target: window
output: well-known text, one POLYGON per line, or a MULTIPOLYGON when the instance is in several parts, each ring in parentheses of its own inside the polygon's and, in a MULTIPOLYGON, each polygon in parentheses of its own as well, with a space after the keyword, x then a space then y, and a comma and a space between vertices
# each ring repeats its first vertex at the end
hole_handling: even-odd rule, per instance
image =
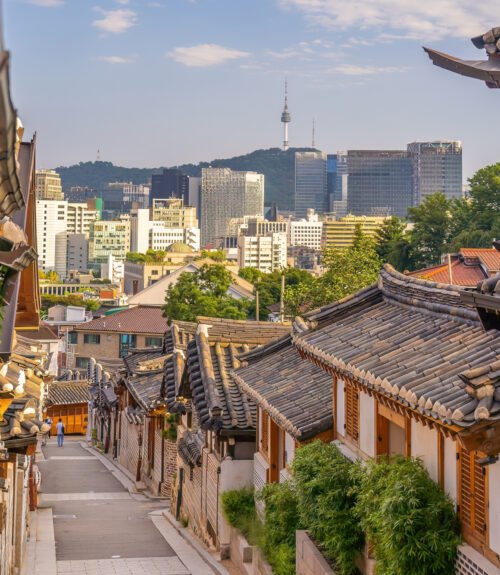
POLYGON ((136 334, 120 334, 120 357, 122 358, 128 355, 130 348, 136 348, 136 334))
POLYGON ((478 461, 483 455, 476 452, 468 452, 463 449, 458 454, 459 460, 458 464, 459 502, 458 508, 464 537, 471 545, 481 546, 487 544, 487 534, 488 528, 487 524, 488 510, 489 505, 487 489, 487 467, 480 466, 478 461))
POLYGON ((357 443, 359 436, 359 391, 346 382, 344 389, 345 395, 345 424, 344 424, 346 436, 357 443))
POLYGON ((77 344, 78 336, 77 332, 70 332, 67 334, 67 338, 68 344, 77 344))
POLYGON ((81 369, 85 369, 88 367, 89 359, 90 358, 84 357, 76 357, 76 367, 81 369))
POLYGON ((84 334, 84 343, 87 344, 100 344, 100 335, 98 334, 84 334))
POLYGON ((146 337, 145 340, 145 346, 148 347, 161 347, 162 345, 162 338, 160 337, 146 337))

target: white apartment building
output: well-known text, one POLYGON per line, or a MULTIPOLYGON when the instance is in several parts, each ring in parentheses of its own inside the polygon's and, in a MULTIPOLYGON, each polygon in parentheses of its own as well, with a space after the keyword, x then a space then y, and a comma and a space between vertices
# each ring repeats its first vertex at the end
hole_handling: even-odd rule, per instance
POLYGON ((91 223, 99 219, 100 215, 98 210, 89 208, 87 203, 68 203, 67 214, 67 226, 68 234, 89 234, 91 223))
POLYGON ((318 216, 313 209, 308 209, 306 219, 290 222, 290 246, 305 246, 317 250, 321 249, 323 222, 319 220, 318 216))
POLYGON ((90 227, 89 238, 89 263, 95 264, 108 263, 108 255, 113 255, 116 260, 121 261, 125 259, 126 253, 130 251, 130 220, 129 216, 124 216, 119 220, 105 220, 93 222, 90 227))
POLYGON ((61 177, 55 170, 41 169, 36 171, 36 179, 35 183, 36 189, 36 198, 42 200, 64 200, 64 195, 62 190, 61 177))
POLYGON ((66 277, 69 277, 69 272, 72 271, 86 272, 88 269, 88 234, 82 233, 73 233, 67 235, 67 273, 66 277))
POLYGON ((262 236, 252 236, 240 235, 238 238, 238 264, 240 268, 249 267, 254 267, 265 273, 268 273, 282 269, 287 266, 287 234, 283 232, 277 232, 262 236))
POLYGON ((39 256, 39 266, 44 272, 55 271, 61 278, 65 278, 66 270, 67 248, 66 244, 67 230, 67 202, 55 200, 37 200, 36 205, 37 235, 37 248, 39 256))

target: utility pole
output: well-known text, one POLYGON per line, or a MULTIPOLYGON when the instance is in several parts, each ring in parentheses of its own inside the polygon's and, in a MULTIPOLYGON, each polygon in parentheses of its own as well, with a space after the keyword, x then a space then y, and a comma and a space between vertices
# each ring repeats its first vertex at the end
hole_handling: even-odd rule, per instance
POLYGON ((284 324, 284 302, 285 282, 285 275, 283 271, 281 278, 280 302, 280 322, 284 324))

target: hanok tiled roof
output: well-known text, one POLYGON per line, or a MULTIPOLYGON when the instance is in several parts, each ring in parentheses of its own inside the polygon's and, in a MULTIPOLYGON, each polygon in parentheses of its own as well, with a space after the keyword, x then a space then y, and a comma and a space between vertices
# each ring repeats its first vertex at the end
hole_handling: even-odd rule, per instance
POLYGON ((203 445, 203 440, 199 434, 195 434, 189 431, 186 431, 178 443, 178 452, 183 461, 188 465, 193 466, 201 466, 202 451, 203 445))
POLYGON ((36 418, 37 410, 37 405, 34 399, 24 397, 13 400, 5 412, 0 420, 0 441, 4 442, 7 448, 35 443, 39 432, 47 432, 50 426, 43 424, 40 420, 36 418))
MULTIPOLYGON (((128 373, 132 374, 141 371, 146 371, 146 366, 149 366, 150 370, 155 367, 155 362, 164 355, 161 348, 146 348, 142 349, 133 349, 127 356, 123 358, 123 362, 128 373)), ((162 365, 159 369, 162 369, 162 365)))
POLYGON ((76 381, 61 381, 53 382, 48 385, 48 390, 47 405, 68 405, 86 403, 90 400, 89 385, 88 380, 80 381, 76 381))
POLYGON ((133 374, 126 377, 124 381, 125 385, 137 403, 144 411, 148 412, 154 408, 162 406, 164 402, 160 392, 163 376, 163 371, 154 371, 154 372, 142 374, 133 374))
MULTIPOLYGON (((461 259, 455 259, 451 264, 451 275, 453 284, 466 287, 474 287, 479 282, 485 279, 489 276, 481 265, 466 264, 461 259)), ((411 272, 408 275, 435 282, 446 284, 450 282, 450 270, 448 264, 447 263, 411 272)))
POLYGON ((281 324, 208 318, 198 318, 199 324, 195 339, 188 344, 187 353, 187 370, 193 403, 202 429, 246 430, 255 428, 255 406, 240 390, 229 373, 240 366, 238 356, 259 345, 264 344, 287 333, 290 328, 281 324))
POLYGON ((164 376, 162 384, 161 394, 165 398, 167 409, 172 413, 181 413, 185 411, 185 404, 178 402, 178 398, 181 394, 181 387, 185 372, 185 366, 188 343, 194 338, 197 327, 197 323, 173 321, 169 330, 165 333, 164 340, 164 350, 169 354, 164 364, 164 376))
POLYGON ((163 335, 167 328, 167 320, 162 315, 162 309, 158 307, 138 306, 110 315, 95 319, 81 326, 75 327, 75 331, 88 332, 99 332, 101 333, 112 332, 140 334, 163 335))
POLYGON ((332 376, 310 362, 303 359, 292 344, 291 336, 287 335, 279 339, 240 357, 243 366, 232 374, 240 389, 271 416, 279 426, 301 442, 333 427, 332 398, 332 376))
POLYGON ((500 272, 500 250, 493 248, 461 248, 460 253, 466 258, 477 258, 486 268, 491 275, 500 272))
POLYGON ((298 349, 328 369, 353 379, 363 386, 390 397, 420 413, 448 424, 467 427, 486 419, 500 419, 500 399, 496 382, 492 389, 487 383, 475 389, 464 382, 471 370, 479 368, 495 372, 500 355, 500 332, 495 329, 485 332, 480 323, 477 309, 461 301, 459 288, 425 281, 400 274, 386 264, 379 277, 378 285, 365 289, 351 297, 311 313, 305 318, 309 323, 302 321, 296 322, 293 340, 298 349))

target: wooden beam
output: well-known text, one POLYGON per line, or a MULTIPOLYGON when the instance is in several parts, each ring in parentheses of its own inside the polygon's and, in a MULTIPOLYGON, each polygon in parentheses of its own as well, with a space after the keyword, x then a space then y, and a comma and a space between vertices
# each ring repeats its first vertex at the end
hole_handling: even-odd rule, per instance
POLYGON ((405 431, 405 456, 407 457, 411 457, 412 451, 411 447, 412 439, 412 430, 411 425, 412 421, 411 417, 407 416, 405 418, 405 423, 404 427, 405 431))
POLYGON ((445 470, 444 455, 444 437, 442 433, 438 432, 437 435, 437 441, 438 469, 438 483, 440 487, 444 489, 445 470))

